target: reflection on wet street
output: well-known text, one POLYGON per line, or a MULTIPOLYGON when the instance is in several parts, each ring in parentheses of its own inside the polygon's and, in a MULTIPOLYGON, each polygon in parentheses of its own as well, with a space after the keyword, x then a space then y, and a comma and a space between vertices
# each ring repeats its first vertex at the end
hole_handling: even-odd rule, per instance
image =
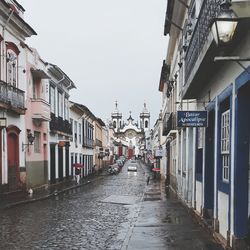
POLYGON ((187 211, 177 202, 168 203, 162 192, 155 188, 152 181, 148 187, 146 184, 147 173, 145 174, 144 165, 138 164, 138 172, 127 172, 126 164, 118 175, 103 175, 101 179, 96 180, 91 183, 49 199, 15 207, 10 209, 1 211, 0 218, 0 249, 8 250, 19 249, 137 249, 174 249, 217 249, 208 236, 200 233, 197 225, 193 225, 191 219, 187 218, 187 211), (178 231, 182 222, 188 224, 184 230, 178 231), (188 248, 180 248, 180 246, 185 246, 186 242, 191 243, 188 248), (146 242, 151 242, 152 247, 146 242))
POLYGON ((102 179, 55 197, 54 199, 45 200, 30 204, 20 206, 7 210, 1 211, 0 220, 0 249, 110 249, 108 248, 119 249, 123 241, 116 239, 118 229, 123 222, 126 222, 129 212, 129 208, 121 204, 101 201, 111 195, 123 195, 141 197, 145 185, 144 176, 142 170, 138 168, 139 176, 135 173, 127 173, 126 167, 117 175, 105 175, 102 179))

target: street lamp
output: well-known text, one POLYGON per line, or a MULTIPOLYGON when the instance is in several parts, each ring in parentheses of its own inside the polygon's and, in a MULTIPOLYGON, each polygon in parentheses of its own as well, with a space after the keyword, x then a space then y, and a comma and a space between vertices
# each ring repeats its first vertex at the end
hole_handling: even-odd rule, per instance
POLYGON ((220 11, 218 17, 217 17, 213 19, 212 28, 211 28, 214 39, 217 45, 224 44, 225 44, 231 41, 238 23, 238 19, 236 15, 233 10, 230 9, 231 3, 229 0, 223 0, 221 4, 220 5, 220 11))
POLYGON ((35 137, 33 136, 31 132, 30 131, 27 135, 28 143, 26 144, 22 143, 22 151, 24 151, 26 147, 29 147, 29 145, 32 145, 34 141, 35 137))

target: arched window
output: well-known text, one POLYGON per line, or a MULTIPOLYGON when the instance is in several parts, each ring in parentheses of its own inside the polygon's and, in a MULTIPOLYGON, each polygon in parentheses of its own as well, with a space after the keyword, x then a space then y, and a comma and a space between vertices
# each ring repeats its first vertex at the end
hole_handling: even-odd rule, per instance
POLYGON ((145 128, 148 128, 148 121, 146 119, 145 124, 145 128))
POLYGON ((20 52, 17 46, 12 42, 6 42, 6 82, 11 85, 15 87, 18 87, 17 78, 18 80, 18 56, 20 52))
POLYGON ((116 128, 116 121, 113 122, 113 127, 116 128))

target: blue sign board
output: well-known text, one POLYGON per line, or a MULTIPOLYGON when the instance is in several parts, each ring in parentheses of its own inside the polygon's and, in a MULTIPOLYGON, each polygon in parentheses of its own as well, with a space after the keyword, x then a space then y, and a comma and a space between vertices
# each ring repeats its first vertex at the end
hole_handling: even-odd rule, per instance
POLYGON ((177 111, 177 127, 207 127, 208 125, 208 115, 207 111, 177 111))

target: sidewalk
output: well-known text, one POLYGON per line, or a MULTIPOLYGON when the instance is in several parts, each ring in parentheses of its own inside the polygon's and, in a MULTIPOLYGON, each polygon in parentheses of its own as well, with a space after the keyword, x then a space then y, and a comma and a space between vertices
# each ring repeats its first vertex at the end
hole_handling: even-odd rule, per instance
POLYGON ((91 175, 81 179, 80 184, 77 185, 75 181, 73 180, 66 181, 62 183, 55 184, 50 186, 37 189, 33 189, 33 194, 31 195, 26 192, 19 191, 19 192, 4 194, 0 194, 0 209, 4 209, 23 204, 28 203, 34 202, 40 200, 46 199, 50 197, 55 196, 72 189, 77 188, 90 183, 94 180, 101 178, 101 175, 91 175))
POLYGON ((204 249, 217 250, 222 249, 206 231, 195 222, 188 210, 173 194, 166 194, 165 187, 159 180, 151 180, 148 186, 147 186, 137 219, 132 227, 124 245, 122 249, 134 250, 139 249, 165 250, 166 249, 170 250, 199 249, 204 249))

